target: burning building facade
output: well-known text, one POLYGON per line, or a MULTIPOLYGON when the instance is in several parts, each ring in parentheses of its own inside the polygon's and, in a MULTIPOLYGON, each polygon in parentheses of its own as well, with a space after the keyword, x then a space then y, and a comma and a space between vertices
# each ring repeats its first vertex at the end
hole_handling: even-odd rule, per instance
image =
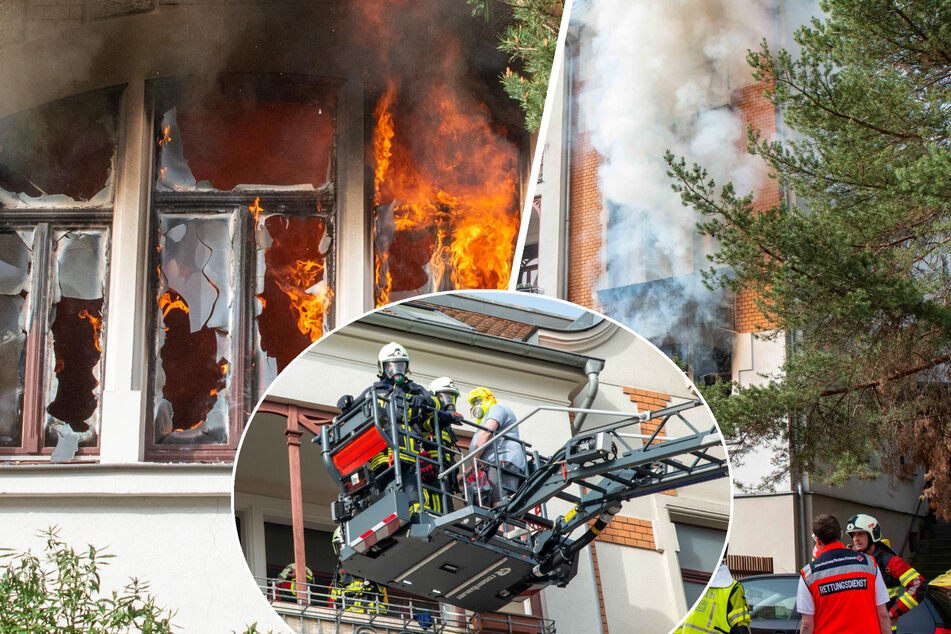
MULTIPOLYGON (((495 49, 498 23, 473 19, 467 7, 438 2, 194 3, 130 1, 52 5, 26 0, 0 8, 0 259, 3 273, 0 408, 0 507, 5 545, 21 545, 37 530, 59 523, 66 537, 90 541, 77 518, 87 515, 134 575, 150 579, 161 599, 182 606, 183 626, 216 630, 256 620, 238 591, 215 611, 185 608, 189 592, 174 567, 223 549, 213 536, 233 533, 228 507, 231 462, 248 414, 273 378, 322 333, 393 297, 446 288, 505 286, 510 272, 530 142, 497 80, 505 61, 495 49), (145 557, 135 525, 143 513, 154 519, 144 535, 181 536, 168 564, 145 557), (419 62, 419 53, 440 45, 442 55, 419 62)), ((206 579, 229 575, 226 555, 206 579)))
MULTIPOLYGON (((753 192, 755 209, 770 209, 784 196, 794 205, 794 193, 785 191, 744 153, 747 124, 769 139, 787 136, 781 115, 763 95, 764 86, 751 80, 744 55, 763 38, 795 51, 791 32, 819 10, 813 1, 770 3, 744 1, 645 3, 636 7, 609 0, 575 2, 564 65, 557 79, 556 102, 548 107, 550 119, 536 197, 538 210, 525 232, 536 261, 522 260, 537 272, 524 268, 520 281, 533 290, 597 308, 639 332, 680 363, 698 384, 721 378, 749 385, 764 382, 782 367, 787 343, 785 333, 776 331, 756 309, 752 290, 736 294, 704 287, 701 274, 717 246, 696 230, 697 218, 672 190, 664 158, 666 150, 707 167, 718 183, 732 181, 740 192, 753 192)), ((733 462, 735 487, 730 546, 731 563, 744 562, 740 572, 796 572, 810 554, 809 521, 814 514, 828 512, 844 518, 859 512, 872 512, 894 535, 905 535, 921 509, 915 507, 921 482, 910 482, 892 491, 884 480, 833 487, 804 478, 760 484, 773 467, 776 448, 764 447, 733 462), (777 534, 760 535, 758 517, 776 517, 777 534)), ((606 599, 607 623, 624 605, 616 599, 606 599)), ((674 592, 677 601, 688 608, 690 596, 674 592)))

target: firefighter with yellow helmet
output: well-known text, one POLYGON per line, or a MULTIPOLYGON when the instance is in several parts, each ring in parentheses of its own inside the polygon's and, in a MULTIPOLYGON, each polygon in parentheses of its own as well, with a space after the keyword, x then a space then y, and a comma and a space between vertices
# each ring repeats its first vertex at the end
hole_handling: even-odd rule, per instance
POLYGON ((733 578, 725 563, 722 563, 711 579, 707 588, 696 607, 686 618, 674 634, 749 634, 751 625, 750 607, 745 597, 743 586, 733 578))
MULTIPOLYGON (((332 607, 343 611, 368 614, 379 614, 386 610, 388 599, 386 587, 372 581, 351 575, 338 567, 334 574, 330 600, 332 607)), ((338 526, 333 533, 332 544, 335 554, 339 555, 340 549, 343 543, 342 527, 338 526)))

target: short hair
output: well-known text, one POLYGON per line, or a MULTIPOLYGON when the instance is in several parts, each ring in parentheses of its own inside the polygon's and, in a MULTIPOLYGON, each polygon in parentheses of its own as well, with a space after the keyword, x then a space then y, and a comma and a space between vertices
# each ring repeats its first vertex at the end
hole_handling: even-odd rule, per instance
POLYGON ((841 528, 839 522, 835 516, 830 514, 820 514, 813 519, 812 526, 813 533, 824 546, 840 539, 841 535, 841 528))

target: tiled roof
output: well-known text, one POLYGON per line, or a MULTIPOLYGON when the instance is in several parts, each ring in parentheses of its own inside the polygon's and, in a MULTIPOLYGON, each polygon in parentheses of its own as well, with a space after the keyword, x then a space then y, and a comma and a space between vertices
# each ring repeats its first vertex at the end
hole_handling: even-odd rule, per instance
POLYGON ((444 306, 439 306, 423 302, 418 302, 435 309, 452 318, 464 323, 481 333, 504 338, 518 340, 524 340, 534 331, 534 325, 465 310, 444 306))

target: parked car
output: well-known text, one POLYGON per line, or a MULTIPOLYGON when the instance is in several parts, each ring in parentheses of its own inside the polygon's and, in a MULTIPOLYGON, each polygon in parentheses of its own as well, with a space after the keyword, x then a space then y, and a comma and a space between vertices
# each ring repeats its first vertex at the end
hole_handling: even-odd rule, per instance
MULTIPOLYGON (((792 634, 799 631, 801 616, 795 608, 799 574, 773 574, 751 576, 738 580, 743 584, 746 597, 751 607, 751 634, 792 634)), ((897 634, 951 634, 951 599, 945 589, 928 587, 926 597, 919 606, 902 616, 898 622, 897 634)))

